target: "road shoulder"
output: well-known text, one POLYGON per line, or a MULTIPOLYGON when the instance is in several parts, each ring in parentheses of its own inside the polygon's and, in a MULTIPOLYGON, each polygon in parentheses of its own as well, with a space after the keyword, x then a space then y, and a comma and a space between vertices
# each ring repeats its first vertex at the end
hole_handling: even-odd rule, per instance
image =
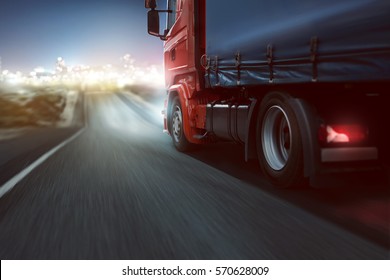
POLYGON ((80 93, 76 98, 70 99, 72 108, 66 109, 67 119, 62 119, 57 126, 36 127, 16 128, 2 130, 0 141, 0 187, 43 155, 85 127, 84 94, 80 93))

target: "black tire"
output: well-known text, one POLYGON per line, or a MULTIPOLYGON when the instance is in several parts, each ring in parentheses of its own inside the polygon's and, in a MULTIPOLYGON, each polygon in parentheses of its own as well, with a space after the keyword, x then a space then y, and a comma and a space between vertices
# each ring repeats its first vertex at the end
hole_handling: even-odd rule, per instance
POLYGON ((291 97, 286 94, 276 92, 268 94, 262 101, 257 121, 256 132, 256 143, 259 163, 263 172, 276 187, 283 188, 295 187, 304 183, 303 172, 303 153, 302 140, 299 127, 298 122, 293 110, 288 101, 291 97))
POLYGON ((170 121, 170 131, 173 143, 176 149, 182 152, 185 152, 190 150, 192 146, 188 141, 184 133, 182 108, 180 102, 179 96, 175 96, 172 102, 172 107, 170 121))

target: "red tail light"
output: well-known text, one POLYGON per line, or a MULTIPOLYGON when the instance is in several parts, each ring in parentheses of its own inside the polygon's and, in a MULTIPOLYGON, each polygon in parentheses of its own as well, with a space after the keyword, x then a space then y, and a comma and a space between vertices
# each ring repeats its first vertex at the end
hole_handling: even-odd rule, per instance
POLYGON ((365 126, 354 124, 341 125, 337 124, 330 125, 321 125, 319 132, 319 140, 323 143, 329 144, 336 143, 344 143, 357 144, 367 140, 368 136, 368 130, 365 126))

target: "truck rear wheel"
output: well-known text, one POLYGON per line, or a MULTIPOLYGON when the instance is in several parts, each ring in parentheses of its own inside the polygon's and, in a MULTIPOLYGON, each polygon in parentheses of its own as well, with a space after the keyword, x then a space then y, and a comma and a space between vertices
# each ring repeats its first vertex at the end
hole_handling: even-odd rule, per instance
POLYGON ((191 146, 191 145, 188 141, 184 133, 184 130, 183 115, 179 97, 176 96, 173 100, 172 103, 171 127, 171 135, 175 148, 180 151, 183 152, 190 150, 191 146))
POLYGON ((286 94, 274 92, 267 95, 262 101, 258 117, 256 131, 256 141, 259 163, 263 172, 272 182, 276 186, 282 188, 294 187, 303 182, 303 154, 302 141, 298 123, 293 110, 288 103, 290 97, 286 94))

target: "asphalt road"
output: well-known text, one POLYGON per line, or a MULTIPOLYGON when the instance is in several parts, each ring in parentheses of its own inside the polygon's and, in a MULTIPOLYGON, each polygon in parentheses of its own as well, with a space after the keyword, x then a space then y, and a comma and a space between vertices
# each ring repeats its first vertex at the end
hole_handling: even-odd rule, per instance
MULTIPOLYGON (((178 153, 173 147, 169 137, 163 134, 161 124, 141 106, 137 106, 128 96, 115 94, 88 94, 86 98, 86 125, 82 134, 61 149, 36 168, 10 191, 0 199, 0 259, 389 259, 389 192, 387 186, 350 188, 325 190, 274 190, 262 177, 255 163, 245 163, 241 147, 226 143, 206 146, 189 154, 178 153)), ((12 164, 6 174, 17 173, 18 164, 12 164)), ((52 130, 49 138, 59 134, 52 130)), ((47 142, 46 150, 55 144, 47 142)), ((67 130, 66 136, 75 132, 67 130)))

